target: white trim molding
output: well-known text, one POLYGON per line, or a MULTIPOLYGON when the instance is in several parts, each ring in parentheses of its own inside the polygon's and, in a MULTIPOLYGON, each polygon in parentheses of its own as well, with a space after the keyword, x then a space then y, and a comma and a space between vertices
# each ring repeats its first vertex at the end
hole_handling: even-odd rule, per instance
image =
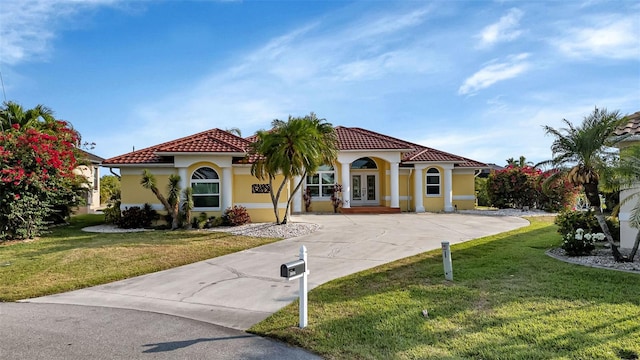
POLYGON ((474 200, 476 199, 475 195, 453 195, 453 200, 474 200))

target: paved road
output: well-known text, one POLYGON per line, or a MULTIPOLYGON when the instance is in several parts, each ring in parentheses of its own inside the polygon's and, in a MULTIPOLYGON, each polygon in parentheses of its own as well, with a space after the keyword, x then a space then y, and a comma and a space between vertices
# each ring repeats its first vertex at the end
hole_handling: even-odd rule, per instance
POLYGON ((301 349, 290 347, 285 344, 256 336, 240 331, 198 321, 166 315, 133 310, 85 306, 53 304, 0 303, 0 359, 7 360, 40 359, 44 360, 125 359, 260 359, 311 360, 320 358, 301 349))
MULTIPOLYGON (((426 214, 365 215, 307 215, 294 217, 293 221, 318 223, 322 226, 313 234, 291 239, 177 268, 86 289, 28 300, 25 302, 43 304, 67 304, 138 310, 176 316, 238 330, 245 330, 296 299, 298 290, 297 281, 288 282, 279 277, 279 264, 297 259, 300 245, 304 244, 309 250, 309 287, 313 288, 328 281, 412 255, 439 248, 442 240, 453 244, 526 226, 527 220, 514 217, 496 217, 455 214, 426 214)), ((136 330, 122 327, 115 321, 99 325, 111 334, 118 331, 127 333, 136 330)), ((159 329, 165 324, 160 318, 154 327, 159 329)), ((452 255, 455 270, 455 249, 452 255)))

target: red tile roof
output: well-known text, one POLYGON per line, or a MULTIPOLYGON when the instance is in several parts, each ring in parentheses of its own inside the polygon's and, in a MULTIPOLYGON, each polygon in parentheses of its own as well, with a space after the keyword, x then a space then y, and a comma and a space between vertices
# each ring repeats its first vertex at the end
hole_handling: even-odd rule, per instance
MULTIPOLYGON (((152 164, 173 163, 173 158, 158 154, 189 153, 245 153, 248 149, 250 143, 258 140, 255 135, 243 139, 228 132, 217 129, 213 129, 204 132, 132 152, 103 161, 103 165, 152 164)), ((430 148, 357 127, 349 127, 337 126, 336 131, 340 150, 388 150, 401 151, 403 154, 402 163, 426 162, 453 162, 458 167, 486 168, 486 164, 438 150, 430 148)), ((234 159, 234 163, 251 163, 255 156, 247 160, 234 159)))
POLYGON ((409 150, 415 147, 404 141, 361 128, 353 127, 350 128, 339 126, 335 128, 337 134, 339 147, 340 150, 409 150))
POLYGON ((158 155, 160 153, 244 153, 249 145, 248 141, 223 130, 217 129, 213 129, 203 132, 132 152, 105 160, 102 164, 107 165, 142 164, 151 164, 172 163, 172 159, 158 155))
POLYGON ((623 126, 619 128, 615 131, 615 135, 621 136, 630 135, 640 135, 640 111, 637 112, 626 117, 629 121, 623 126))
POLYGON ((401 162, 454 162, 456 166, 461 167, 483 168, 488 166, 486 164, 459 156, 392 137, 371 131, 359 128, 348 128, 340 126, 336 128, 340 150, 406 150, 401 162))

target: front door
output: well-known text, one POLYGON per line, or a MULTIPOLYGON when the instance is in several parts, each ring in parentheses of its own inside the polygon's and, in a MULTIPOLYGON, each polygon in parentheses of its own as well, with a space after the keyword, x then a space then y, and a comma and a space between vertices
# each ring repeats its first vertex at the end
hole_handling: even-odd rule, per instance
POLYGON ((351 179, 351 202, 353 206, 375 205, 379 205, 378 192, 378 178, 377 173, 359 173, 353 174, 352 172, 351 179))

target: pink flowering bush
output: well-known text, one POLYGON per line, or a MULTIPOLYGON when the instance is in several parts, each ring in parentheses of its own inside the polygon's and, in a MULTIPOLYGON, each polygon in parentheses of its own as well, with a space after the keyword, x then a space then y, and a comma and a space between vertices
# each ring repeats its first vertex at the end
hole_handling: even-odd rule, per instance
POLYGON ((572 201, 576 193, 576 188, 565 178, 560 178, 553 182, 547 185, 547 189, 543 189, 543 184, 555 172, 551 171, 544 172, 539 169, 529 166, 520 167, 511 165, 503 170, 492 172, 487 180, 487 194, 491 205, 500 208, 521 208, 527 206, 531 208, 536 208, 552 212, 558 211, 568 206, 572 201))
POLYGON ((0 133, 0 240, 32 238, 40 234, 48 222, 57 217, 68 215, 70 207, 77 205, 79 201, 79 191, 83 178, 73 173, 77 165, 76 154, 79 137, 78 133, 62 120, 44 123, 38 128, 21 128, 19 124, 14 124, 8 129, 0 133))

